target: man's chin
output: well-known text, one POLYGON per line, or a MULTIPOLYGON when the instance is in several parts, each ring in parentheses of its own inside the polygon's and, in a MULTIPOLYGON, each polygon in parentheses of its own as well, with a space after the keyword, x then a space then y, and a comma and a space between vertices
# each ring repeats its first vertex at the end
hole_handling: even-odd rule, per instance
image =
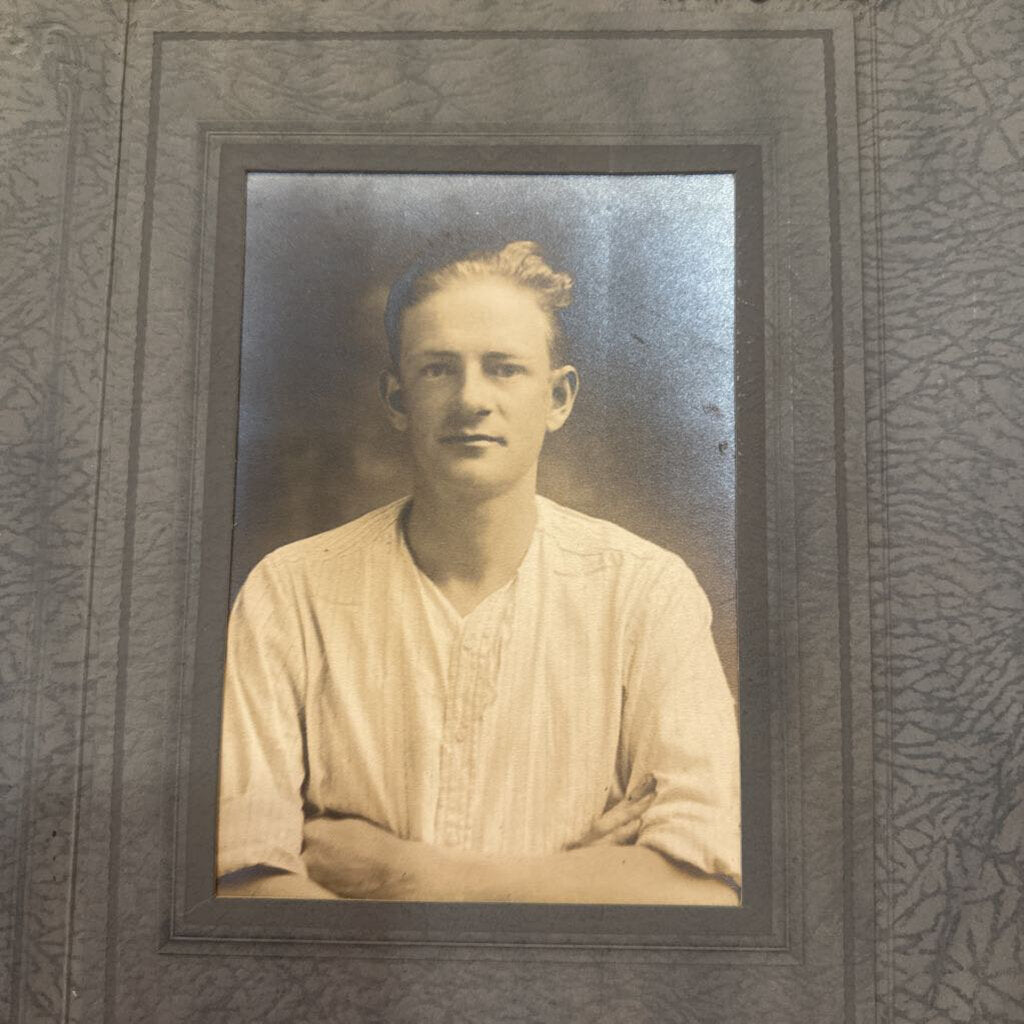
POLYGON ((513 490, 520 481, 520 478, 510 478, 503 474, 497 474, 487 471, 487 467, 470 465, 465 465, 457 469, 453 469, 441 476, 435 477, 433 488, 443 493, 447 492, 465 501, 483 501, 492 499, 513 490))

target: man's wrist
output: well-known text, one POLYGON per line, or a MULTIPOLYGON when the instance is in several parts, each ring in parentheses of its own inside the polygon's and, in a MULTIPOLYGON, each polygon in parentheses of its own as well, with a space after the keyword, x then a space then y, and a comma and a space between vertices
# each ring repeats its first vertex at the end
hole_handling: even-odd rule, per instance
POLYGON ((387 857, 389 871, 388 898, 424 901, 459 901, 486 898, 480 894, 474 895, 474 881, 478 879, 474 867, 480 860, 479 856, 457 849, 420 841, 398 839, 388 836, 393 846, 387 857))
POLYGON ((396 900, 433 900, 443 859, 443 850, 418 841, 402 839, 382 830, 379 836, 380 848, 378 852, 379 862, 384 869, 385 879, 377 898, 396 900))

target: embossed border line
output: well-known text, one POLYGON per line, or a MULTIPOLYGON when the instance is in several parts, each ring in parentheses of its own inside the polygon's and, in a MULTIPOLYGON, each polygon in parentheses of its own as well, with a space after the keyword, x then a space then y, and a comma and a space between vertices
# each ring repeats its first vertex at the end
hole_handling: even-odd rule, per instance
MULTIPOLYGON (((25 15, 41 19, 24 21, 15 10, 14 21, 33 42, 44 73, 54 91, 61 124, 62 150, 56 161, 55 245, 48 250, 55 264, 46 323, 52 347, 42 404, 46 426, 35 481, 36 541, 31 563, 34 586, 29 633, 28 662, 16 750, 24 767, 13 802, 16 806, 11 873, 9 1008, 13 1022, 40 1008, 39 994, 45 984, 62 1020, 69 1015, 83 781, 86 771, 86 721, 89 709, 91 669, 95 655, 93 631, 104 440, 114 264, 121 172, 119 161, 114 163, 111 190, 103 186, 105 226, 89 234, 88 244, 100 244, 107 256, 99 265, 97 297, 102 296, 101 319, 94 337, 99 374, 95 410, 95 445, 92 456, 83 460, 83 474, 92 471, 92 479, 79 493, 90 495, 82 546, 89 559, 82 565, 82 656, 66 698, 71 744, 40 754, 42 704, 40 695, 49 665, 49 633, 44 616, 53 599, 46 586, 54 555, 48 544, 54 511, 63 503, 49 500, 57 479, 66 355, 68 307, 81 297, 69 289, 69 276, 80 266, 76 226, 83 189, 99 195, 92 151, 82 122, 109 124, 116 154, 120 154, 123 129, 128 18, 119 17, 109 38, 83 31, 71 12, 49 19, 41 9, 25 15), (29 852, 39 799, 36 784, 46 757, 70 777, 65 877, 61 878, 55 865, 51 888, 64 890, 64 901, 49 903, 60 915, 42 942, 38 937, 51 910, 35 911, 32 906, 40 894, 32 889, 32 862, 29 852), (38 946, 45 946, 45 957, 54 970, 43 979, 31 976, 38 946), (100 51, 107 45, 123 59, 109 72, 100 51)), ((34 137, 48 129, 45 119, 28 125, 34 137)))
MULTIPOLYGON (((56 456, 59 437, 61 382, 65 350, 65 327, 74 196, 81 145, 82 78, 85 67, 80 36, 64 24, 54 21, 32 25, 30 29, 45 65, 61 119, 60 202, 57 212, 56 266, 47 326, 53 354, 45 377, 46 389, 43 407, 44 438, 33 487, 38 515, 31 536, 35 536, 34 592, 30 622, 27 667, 20 696, 22 733, 16 745, 24 766, 16 822, 10 937, 10 1007, 12 1020, 18 1020, 24 1002, 28 937, 25 911, 30 902, 29 842, 36 796, 34 784, 41 699, 48 658, 47 608, 50 599, 48 586, 51 518, 54 502, 52 496, 57 480, 56 456)), ((80 674, 79 751, 76 766, 69 859, 69 903, 73 901, 73 878, 81 757, 88 673, 84 667, 80 674)), ((87 623, 91 619, 92 550, 88 571, 87 623)), ((64 932, 64 957, 69 961, 70 933, 64 932)), ((88 628, 85 633, 86 665, 88 661, 88 628)), ((96 533, 94 521, 90 525, 94 544, 96 533)))
POLYGON ((145 330, 150 267, 163 43, 177 41, 402 41, 496 39, 657 39, 814 39, 821 42, 824 53, 827 165, 830 218, 830 235, 833 384, 834 392, 836 525, 838 548, 839 629, 843 850, 843 900, 844 1014, 847 1024, 856 1020, 853 848, 853 767, 851 634, 849 618, 851 598, 846 570, 849 564, 846 455, 843 296, 835 45, 833 29, 750 29, 580 30, 480 30, 309 32, 153 32, 142 240, 136 320, 136 342, 129 441, 124 560, 121 580, 122 610, 114 700, 115 739, 111 796, 111 822, 108 877, 109 894, 103 1000, 105 1020, 111 1020, 116 998, 119 894, 120 811, 124 782, 124 729, 135 534, 133 514, 137 500, 142 386, 145 363, 145 330))

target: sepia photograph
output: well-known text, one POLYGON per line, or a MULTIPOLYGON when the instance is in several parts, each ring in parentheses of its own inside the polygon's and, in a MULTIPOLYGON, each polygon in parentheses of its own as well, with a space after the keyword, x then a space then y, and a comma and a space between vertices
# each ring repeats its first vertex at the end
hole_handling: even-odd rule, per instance
POLYGON ((236 898, 737 906, 742 902, 737 608, 736 257, 733 174, 456 174, 252 172, 246 183, 244 274, 229 620, 224 665, 217 827, 217 895, 236 898))

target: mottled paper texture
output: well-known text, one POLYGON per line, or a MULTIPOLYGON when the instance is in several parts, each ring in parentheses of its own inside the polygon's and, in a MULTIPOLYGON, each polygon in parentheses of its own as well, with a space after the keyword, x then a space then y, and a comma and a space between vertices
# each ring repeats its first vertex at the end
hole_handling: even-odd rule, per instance
MULTIPOLYGON (((498 10, 487 4, 336 4, 132 3, 104 2, 28 0, 0 15, 4 101, 3 392, 4 644, 0 717, 0 880, 8 913, 0 924, 0 1017, 23 1022, 430 1020, 717 1021, 730 1001, 757 990, 757 1021, 1012 1022, 1021 1020, 1021 593, 1021 289, 1020 10, 1012 0, 750 2, 526 3, 498 10), (269 39, 181 41, 205 66, 230 69, 215 91, 181 77, 171 107, 151 95, 155 32, 334 32, 399 29, 410 34, 392 48, 370 40, 352 76, 382 100, 374 130, 425 122, 440 130, 500 131, 470 100, 505 102, 539 132, 705 131, 708 122, 682 125, 670 101, 674 61, 655 59, 609 80, 607 50, 582 63, 573 90, 548 92, 527 57, 554 69, 581 53, 578 40, 542 40, 544 29, 677 32, 710 15, 751 17, 757 30, 812 29, 836 12, 855 21, 857 80, 841 86, 840 102, 855 103, 862 232, 864 386, 871 581, 870 640, 875 762, 866 779, 875 807, 856 827, 876 835, 870 948, 855 969, 868 974, 854 1005, 840 1006, 817 986, 787 983, 778 964, 731 969, 606 962, 550 963, 489 950, 470 962, 337 958, 332 955, 224 956, 215 942, 193 957, 159 953, 170 912, 167 879, 178 697, 171 680, 184 655, 173 637, 189 603, 189 581, 172 582, 186 552, 181 472, 195 450, 193 324, 170 314, 180 347, 144 348, 137 324, 141 240, 154 214, 144 201, 158 164, 146 141, 179 112, 217 98, 233 128, 307 130, 321 88, 335 106, 334 129, 360 116, 359 91, 331 94, 328 55, 287 41, 271 61, 269 39), (488 76, 438 85, 417 29, 501 29, 488 76), (159 686, 137 660, 140 637, 167 672, 159 686), (610 117, 595 81, 624 98, 619 117, 610 117), (644 121, 645 97, 663 112, 644 121), (127 514, 130 489, 145 499, 127 514)), ((182 280, 151 282, 145 316, 158 328, 172 288, 189 289, 203 245, 184 228, 164 241, 182 280)), ((196 149, 164 150, 160 185, 178 211, 194 210, 196 149)), ((754 110, 767 87, 737 72, 735 90, 705 93, 709 112, 731 94, 754 110)), ((765 45, 780 68, 799 50, 777 35, 765 45)), ((841 964, 813 965, 833 993, 843 988, 841 964)), ((806 957, 832 940, 831 922, 807 937, 806 957)), ((465 67, 474 44, 462 39, 446 59, 465 67)), ((771 117, 750 117, 749 133, 771 139, 771 117)), ((803 883, 813 889, 826 865, 809 865, 803 883)))

